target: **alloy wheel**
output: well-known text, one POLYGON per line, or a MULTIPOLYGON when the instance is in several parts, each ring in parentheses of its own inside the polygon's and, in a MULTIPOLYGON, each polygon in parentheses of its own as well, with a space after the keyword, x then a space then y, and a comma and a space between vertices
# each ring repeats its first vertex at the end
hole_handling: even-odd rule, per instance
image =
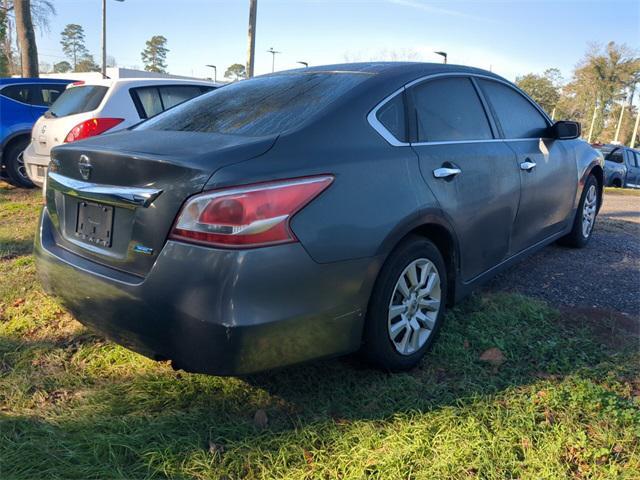
POLYGON ((404 269, 395 286, 388 309, 388 334, 397 351, 403 355, 411 355, 424 346, 433 331, 441 305, 441 288, 440 277, 434 264, 426 258, 421 258, 413 261, 404 269))
POLYGON ((17 171, 20 176, 24 179, 28 181, 30 181, 30 180, 27 174, 26 167, 24 161, 24 150, 17 155, 17 171))
POLYGON ((591 185, 588 190, 585 199, 583 206, 582 234, 586 239, 590 234, 592 229, 595 222, 597 202, 597 194, 595 185, 591 185))

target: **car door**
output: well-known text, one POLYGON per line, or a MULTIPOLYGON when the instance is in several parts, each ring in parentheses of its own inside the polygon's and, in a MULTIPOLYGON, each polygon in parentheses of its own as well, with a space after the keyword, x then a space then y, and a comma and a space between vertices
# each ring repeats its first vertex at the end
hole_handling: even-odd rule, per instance
POLYGON ((626 164, 627 166, 626 186, 634 188, 640 188, 640 166, 639 162, 640 160, 638 153, 633 151, 629 149, 625 149, 626 164))
POLYGON ((412 147, 418 155, 422 175, 454 229, 458 240, 463 281, 469 281, 504 260, 508 254, 512 227, 516 214, 520 192, 520 178, 514 152, 501 141, 496 139, 496 130, 473 82, 468 76, 448 76, 429 79, 408 88, 409 108, 412 131, 412 147))
POLYGON ((572 220, 573 205, 577 187, 577 166, 574 152, 563 143, 567 141, 546 138, 551 123, 538 107, 518 90, 510 85, 493 79, 485 78, 478 78, 478 82, 505 142, 516 153, 519 170, 521 189, 520 202, 513 229, 511 254, 515 254, 564 230, 572 220))

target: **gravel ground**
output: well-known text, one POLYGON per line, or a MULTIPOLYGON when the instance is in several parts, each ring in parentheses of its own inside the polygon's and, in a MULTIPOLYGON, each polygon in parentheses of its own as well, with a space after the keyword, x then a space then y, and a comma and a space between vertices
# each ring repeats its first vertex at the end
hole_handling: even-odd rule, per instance
POLYGON ((502 290, 518 292, 543 299, 560 308, 571 307, 603 310, 640 319, 640 195, 607 191, 602 208, 598 216, 593 237, 585 249, 572 249, 553 244, 509 269, 495 278, 486 286, 487 290, 502 290))

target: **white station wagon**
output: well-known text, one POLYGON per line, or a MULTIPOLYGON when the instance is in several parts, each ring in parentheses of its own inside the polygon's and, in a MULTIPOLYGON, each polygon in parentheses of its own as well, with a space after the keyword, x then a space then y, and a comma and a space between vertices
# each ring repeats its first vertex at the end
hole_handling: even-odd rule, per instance
POLYGON ((104 133, 126 128, 176 105, 221 86, 209 81, 174 79, 140 78, 138 79, 109 79, 72 83, 35 124, 32 130, 31 141, 23 156, 28 177, 38 186, 43 185, 50 159, 50 152, 53 147, 104 133))

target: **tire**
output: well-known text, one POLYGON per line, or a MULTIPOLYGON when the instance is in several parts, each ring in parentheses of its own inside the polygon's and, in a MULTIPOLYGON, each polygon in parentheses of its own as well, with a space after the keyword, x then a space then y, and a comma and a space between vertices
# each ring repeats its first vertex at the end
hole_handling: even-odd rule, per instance
POLYGON ((572 228, 569 234, 559 240, 559 244, 575 248, 582 248, 587 245, 593 233, 598 209, 598 183, 596 179, 593 175, 589 175, 586 181, 575 216, 572 228), (587 216, 590 216, 590 224, 588 228, 586 227, 587 216))
POLYGON ((29 138, 25 137, 14 141, 5 151, 3 155, 4 163, 9 182, 15 186, 25 188, 32 188, 35 186, 28 177, 26 171, 22 158, 22 154, 29 144, 29 138))
POLYGON ((367 359, 376 366, 392 371, 404 371, 415 367, 433 342, 441 325, 447 299, 447 273, 442 255, 433 243, 421 237, 412 236, 400 244, 391 254, 383 266, 375 284, 369 303, 366 319, 362 352, 367 359), (403 278, 405 284, 400 283, 403 278))

